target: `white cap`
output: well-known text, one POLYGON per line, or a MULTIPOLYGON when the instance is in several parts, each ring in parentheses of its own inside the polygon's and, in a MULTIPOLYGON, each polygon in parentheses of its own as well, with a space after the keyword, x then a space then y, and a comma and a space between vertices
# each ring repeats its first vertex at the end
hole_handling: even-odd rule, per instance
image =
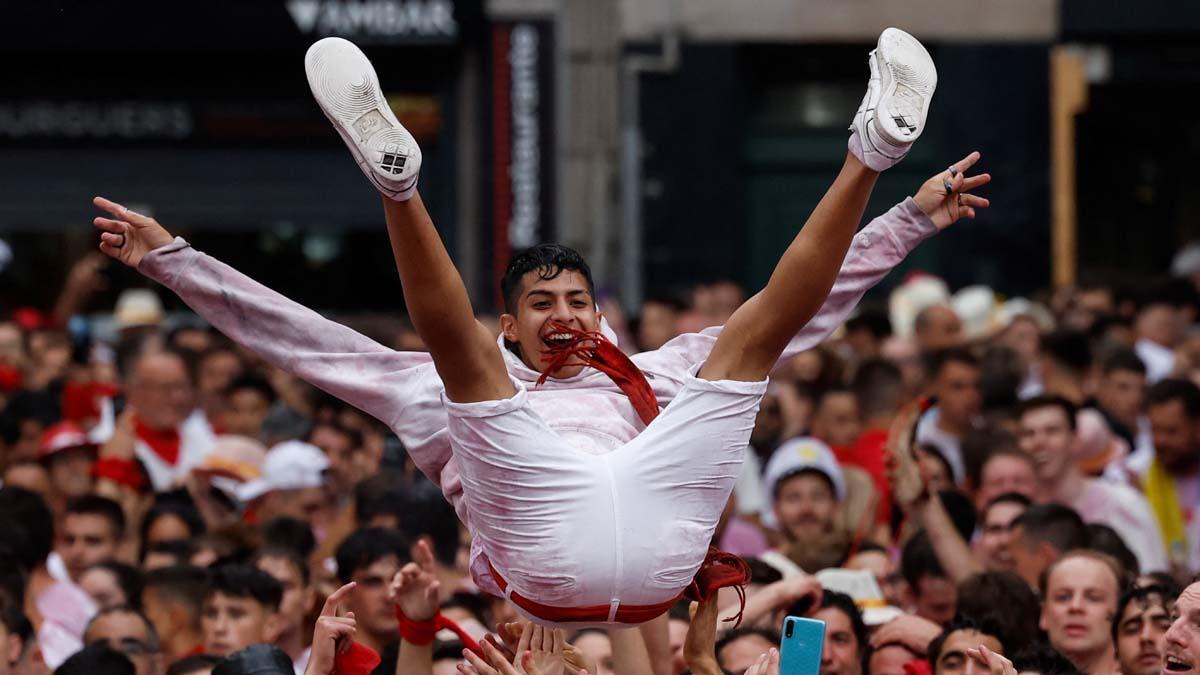
POLYGON ((882 625, 904 614, 901 609, 887 604, 880 588, 873 574, 867 570, 851 570, 840 568, 827 568, 816 573, 816 577, 825 589, 845 594, 851 597, 862 614, 863 622, 870 627, 882 625))
POLYGON ((1054 318, 1050 311, 1042 304, 1033 302, 1025 298, 1017 297, 1004 302, 997 310, 997 327, 1004 330, 1018 317, 1028 317, 1038 324, 1039 329, 1044 333, 1048 333, 1054 329, 1054 318))
POLYGON ((828 477, 833 486, 836 498, 840 501, 845 498, 846 486, 842 470, 829 446, 816 438, 803 437, 786 441, 777 448, 771 456, 764 471, 764 477, 769 497, 773 504, 776 485, 781 480, 802 471, 811 470, 819 472, 828 477))
POLYGON ((955 293, 950 302, 951 307, 960 318, 967 338, 973 340, 989 337, 995 329, 995 321, 996 297, 992 289, 981 285, 976 285, 963 288, 955 293))
POLYGON ((947 303, 950 299, 949 287, 939 278, 925 274, 919 274, 911 277, 889 295, 889 313, 894 335, 902 338, 912 336, 916 316, 924 309, 933 305, 947 303))
POLYGON ((114 312, 115 318, 119 327, 123 329, 132 327, 157 325, 162 322, 164 315, 163 307, 159 298, 152 290, 139 288, 124 290, 118 298, 114 312))
POLYGON ((237 497, 244 502, 249 502, 270 492, 280 490, 291 490, 322 487, 325 483, 324 471, 329 467, 328 458, 321 449, 311 444, 294 440, 280 443, 268 450, 262 465, 262 477, 242 484, 237 490, 237 497))
POLYGON ((1174 258, 1171 265, 1171 274, 1176 277, 1188 277, 1200 273, 1200 242, 1191 242, 1178 252, 1174 258))

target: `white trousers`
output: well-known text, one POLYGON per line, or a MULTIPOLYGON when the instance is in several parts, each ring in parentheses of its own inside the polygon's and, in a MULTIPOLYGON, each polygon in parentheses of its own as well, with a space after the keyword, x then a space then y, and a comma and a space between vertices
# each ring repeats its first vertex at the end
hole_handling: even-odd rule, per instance
POLYGON ((518 392, 509 399, 461 404, 444 399, 449 416, 448 428, 476 541, 511 591, 544 605, 564 608, 601 605, 649 605, 669 601, 691 582, 703 559, 734 484, 767 382, 709 381, 690 376, 679 394, 636 438, 608 454, 592 455, 570 446, 531 409, 523 383, 513 380, 518 392))

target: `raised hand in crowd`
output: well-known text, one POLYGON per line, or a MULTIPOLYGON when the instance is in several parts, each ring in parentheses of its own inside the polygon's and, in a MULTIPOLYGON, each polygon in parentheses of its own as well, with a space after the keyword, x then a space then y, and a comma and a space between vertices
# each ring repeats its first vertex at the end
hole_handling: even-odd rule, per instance
POLYGON ((772 648, 767 652, 760 656, 759 660, 749 667, 744 673, 744 675, 780 675, 780 657, 778 649, 772 648))
POLYGON ((870 642, 872 647, 877 648, 890 644, 900 644, 916 654, 924 656, 927 652, 929 644, 942 632, 941 626, 927 619, 911 614, 907 614, 896 618, 881 626, 871 635, 870 642))
POLYGON ((1011 660, 989 649, 986 645, 980 644, 979 648, 972 648, 967 650, 968 657, 974 660, 981 665, 988 669, 989 675, 1016 675, 1017 672, 1011 660))
MULTIPOLYGON (((510 663, 505 654, 490 641, 481 643, 486 659, 478 656, 468 650, 463 650, 467 663, 458 664, 458 671, 466 675, 559 675, 566 672, 564 655, 565 635, 561 629, 550 629, 527 622, 518 642, 515 663, 510 663)), ((587 675, 587 670, 582 670, 580 675, 587 675)))
MULTIPOLYGON (((121 414, 117 417, 112 436, 99 447, 98 458, 101 462, 108 462, 115 466, 124 467, 126 471, 136 471, 135 463, 135 446, 137 440, 134 421, 136 413, 132 406, 127 405, 121 414)), ((120 504, 128 522, 139 522, 143 508, 142 495, 125 483, 102 476, 97 477, 94 488, 96 494, 113 500, 120 504)))
POLYGON ((101 252, 131 267, 137 267, 144 256, 151 251, 171 243, 174 238, 156 220, 133 211, 120 204, 101 197, 95 197, 93 201, 94 205, 110 214, 114 218, 96 217, 93 222, 96 228, 102 231, 100 241, 101 252))
MULTIPOLYGON (((742 614, 741 625, 750 626, 757 625, 764 621, 774 625, 782 621, 782 613, 803 601, 814 610, 819 607, 823 591, 820 581, 812 575, 800 573, 769 584, 756 593, 747 598, 742 614)), ((721 617, 737 615, 738 603, 734 603, 722 609, 719 613, 721 617)), ((717 632, 726 632, 735 628, 733 622, 720 622, 716 628, 717 632)))
POLYGON ((565 635, 563 630, 546 628, 529 622, 523 631, 517 647, 517 657, 514 661, 518 666, 518 670, 529 675, 558 675, 564 671, 564 655, 565 635))
POLYGON ((916 460, 912 445, 915 428, 921 416, 922 406, 913 405, 896 416, 889 431, 886 462, 888 478, 892 485, 894 500, 906 514, 905 531, 896 533, 902 540, 919 528, 926 531, 939 563, 955 583, 960 583, 973 574, 983 571, 984 567, 971 549, 969 544, 958 531, 936 492, 929 489, 929 478, 916 460))
MULTIPOLYGON (((417 543, 414 549, 413 561, 406 564, 394 577, 389 588, 389 597, 396 606, 409 620, 420 622, 429 621, 437 615, 441 602, 440 585, 434 569, 434 556, 427 542, 422 540, 417 543)), ((400 643, 396 668, 396 675, 427 675, 433 672, 433 643, 417 644, 403 638, 400 643)))
POLYGON ((311 656, 304 675, 328 675, 333 672, 336 656, 350 648, 357 630, 355 617, 353 611, 342 615, 340 611, 340 604, 355 587, 356 583, 352 582, 341 587, 328 597, 316 622, 313 635, 311 656))
POLYGON ((912 405, 909 409, 896 415, 889 430, 886 454, 887 477, 892 487, 892 494, 896 503, 906 511, 928 496, 925 482, 922 477, 913 452, 912 443, 912 431, 920 416, 920 406, 912 405))
POLYGON ((60 324, 65 325, 66 321, 79 312, 93 295, 106 289, 107 282, 102 272, 109 262, 102 254, 91 252, 79 259, 72 265, 59 296, 52 311, 53 316, 60 324))
MULTIPOLYGON (((496 628, 496 634, 487 636, 485 640, 500 650, 506 657, 510 661, 514 660, 519 648, 520 639, 530 622, 524 621, 500 623, 496 628)), ((564 643, 563 649, 564 667, 564 675, 579 675, 588 673, 587 664, 582 652, 576 647, 569 643, 564 643)))
POLYGON ((440 583, 437 578, 433 553, 427 541, 421 540, 414 547, 414 559, 403 567, 394 577, 389 588, 389 596, 392 600, 408 618, 414 621, 426 621, 433 618, 438 612, 441 600, 440 583))
POLYGON ((986 208, 990 205, 987 199, 968 193, 990 182, 991 177, 986 173, 968 177, 966 173, 982 156, 976 150, 955 163, 946 171, 940 172, 923 183, 913 198, 917 205, 930 219, 940 231, 962 218, 975 218, 977 209, 986 208))
POLYGON ((690 624, 684 641, 684 659, 693 675, 723 675, 723 671, 718 662, 715 650, 718 610, 717 600, 718 594, 713 594, 702 603, 692 603, 690 624))

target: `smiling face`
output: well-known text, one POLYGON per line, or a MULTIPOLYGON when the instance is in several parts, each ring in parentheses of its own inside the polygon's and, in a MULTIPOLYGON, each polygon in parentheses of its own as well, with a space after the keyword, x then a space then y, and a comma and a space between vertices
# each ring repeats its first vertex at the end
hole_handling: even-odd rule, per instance
POLYGON ((775 513, 781 532, 790 542, 810 542, 832 530, 838 504, 830 480, 812 469, 784 479, 776 488, 775 513))
MULTIPOLYGON (((505 339, 517 346, 517 353, 527 366, 538 372, 545 372, 549 362, 550 345, 556 343, 570 343, 571 335, 555 331, 556 323, 581 331, 595 331, 599 329, 601 317, 585 276, 577 270, 563 270, 551 279, 544 279, 538 269, 524 274, 513 307, 514 313, 502 315, 500 320, 505 339)), ((582 371, 583 364, 565 366, 552 373, 558 379, 573 377, 582 371)))
POLYGON ((1196 675, 1200 661, 1200 583, 1192 583, 1177 599, 1171 613, 1172 623, 1165 635, 1165 645, 1163 650, 1164 664, 1164 674, 1177 675, 1196 675))
POLYGON ((1019 442, 1021 449, 1029 454, 1033 460, 1038 480, 1044 485, 1057 485, 1069 468, 1076 439, 1066 412, 1058 406, 1046 406, 1027 410, 1020 418, 1019 442))

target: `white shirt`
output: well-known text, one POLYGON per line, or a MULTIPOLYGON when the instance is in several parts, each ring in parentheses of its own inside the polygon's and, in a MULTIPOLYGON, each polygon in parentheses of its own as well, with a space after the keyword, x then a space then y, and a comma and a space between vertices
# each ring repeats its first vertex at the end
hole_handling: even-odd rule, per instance
POLYGON ((293 662, 294 675, 304 675, 306 669, 311 656, 311 646, 305 648, 297 658, 293 662))
POLYGON ((1136 341, 1135 346, 1135 352, 1147 367, 1147 384, 1151 385, 1169 376, 1175 368, 1175 354, 1171 349, 1144 338, 1136 341))
POLYGON ((961 446, 961 439, 941 429, 937 425, 940 415, 940 410, 937 406, 925 413, 918 423, 916 438, 917 443, 931 445, 937 449, 950 466, 952 473, 951 479, 957 484, 961 484, 965 476, 965 469, 962 457, 961 446))
POLYGON ((1081 493, 1069 506, 1076 510, 1085 522, 1105 524, 1113 528, 1136 556, 1142 573, 1167 570, 1168 564, 1165 547, 1156 519, 1145 497, 1138 491, 1131 487, 1094 479, 1084 479, 1085 487, 1081 493))

